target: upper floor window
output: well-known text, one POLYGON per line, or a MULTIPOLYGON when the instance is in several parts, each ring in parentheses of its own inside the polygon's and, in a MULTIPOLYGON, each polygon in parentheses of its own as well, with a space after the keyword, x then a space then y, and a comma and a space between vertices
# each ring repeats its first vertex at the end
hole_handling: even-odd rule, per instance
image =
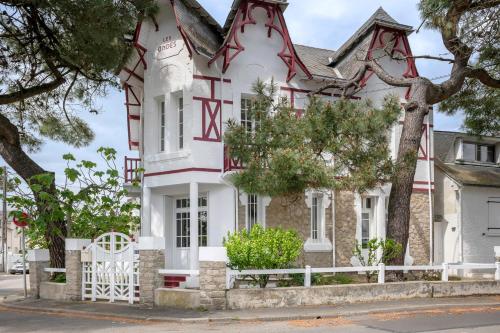
POLYGON ((184 102, 182 97, 180 97, 177 102, 178 116, 178 149, 180 150, 184 149, 184 109, 183 102, 184 102))
POLYGON ((493 145, 482 144, 468 143, 463 143, 463 159, 466 161, 478 162, 495 163, 495 146, 493 145))
POLYGON ((241 101, 241 124, 245 129, 248 133, 254 133, 258 125, 258 120, 257 120, 255 115, 252 110, 252 100, 249 98, 242 98, 241 101))
POLYGON ((167 123, 166 118, 166 114, 165 103, 166 102, 162 101, 159 104, 159 125, 160 139, 159 137, 160 143, 160 152, 165 152, 166 150, 166 125, 167 123))

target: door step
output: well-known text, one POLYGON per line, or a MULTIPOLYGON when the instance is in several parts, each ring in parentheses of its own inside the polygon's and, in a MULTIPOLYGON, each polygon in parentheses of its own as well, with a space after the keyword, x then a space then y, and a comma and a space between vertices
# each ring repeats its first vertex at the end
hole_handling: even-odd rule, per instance
POLYGON ((181 287, 181 285, 185 284, 186 280, 187 280, 187 276, 182 276, 176 275, 178 276, 164 276, 164 287, 167 288, 171 289, 173 288, 177 288, 181 287))

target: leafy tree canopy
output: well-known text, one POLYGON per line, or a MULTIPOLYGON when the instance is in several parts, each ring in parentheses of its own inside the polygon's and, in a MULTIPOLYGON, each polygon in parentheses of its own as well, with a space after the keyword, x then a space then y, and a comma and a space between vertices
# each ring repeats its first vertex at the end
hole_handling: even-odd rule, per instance
POLYGON ((325 188, 365 190, 388 180, 394 167, 390 155, 389 134, 391 128, 401 113, 401 107, 397 98, 391 96, 386 99, 382 108, 377 108, 369 101, 355 101, 343 99, 331 103, 312 97, 302 117, 297 115, 297 111, 290 107, 286 101, 278 104, 274 104, 275 86, 257 82, 254 87, 255 94, 249 116, 255 120, 256 125, 252 130, 233 120, 229 121, 225 137, 232 158, 243 162, 246 169, 233 175, 233 183, 248 193, 267 194, 273 196, 298 194, 309 188, 325 188))
MULTIPOLYGON (((55 191, 45 191, 54 183, 53 174, 49 173, 36 176, 36 181, 31 186, 31 191, 26 192, 21 180, 17 178, 12 179, 17 185, 12 196, 8 197, 8 202, 14 209, 13 215, 21 216, 24 212, 29 215, 30 224, 28 230, 28 237, 32 246, 47 247, 47 228, 51 227, 50 220, 63 220, 68 231, 68 237, 93 239, 105 232, 114 231, 132 234, 137 230, 140 220, 138 213, 139 205, 134 201, 129 201, 127 197, 127 191, 122 188, 122 182, 116 164, 116 151, 111 148, 101 148, 97 151, 101 156, 104 169, 100 169, 94 161, 77 161, 73 155, 67 154, 62 157, 68 163, 65 172, 65 184, 57 187, 55 191), (49 208, 42 211, 36 208, 40 202, 49 208)), ((60 229, 53 227, 50 231, 56 237, 64 237, 60 229)))
MULTIPOLYGON (((498 90, 498 77, 500 77, 500 45, 499 41, 500 27, 497 20, 500 13, 500 2, 488 0, 477 0, 471 1, 461 0, 457 1, 447 0, 422 0, 419 4, 420 13, 425 22, 426 27, 438 31, 443 35, 445 44, 452 54, 472 54, 469 61, 469 67, 479 73, 483 72, 489 75, 486 82, 479 77, 468 77, 458 93, 443 101, 440 105, 440 110, 448 114, 452 115, 459 111, 463 111, 465 115, 464 128, 473 134, 484 135, 500 135, 500 96, 498 90)), ((457 57, 450 62, 460 61, 460 57, 457 57)))

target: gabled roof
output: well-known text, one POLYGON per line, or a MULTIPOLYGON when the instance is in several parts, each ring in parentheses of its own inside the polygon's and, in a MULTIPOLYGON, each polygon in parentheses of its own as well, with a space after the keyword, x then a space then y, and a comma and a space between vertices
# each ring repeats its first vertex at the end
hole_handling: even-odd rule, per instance
MULTIPOLYGON (((242 0, 233 0, 233 5, 232 3, 231 9, 229 13, 223 28, 224 34, 228 32, 230 29, 242 0)), ((264 0, 264 1, 273 3, 273 2, 281 5, 284 11, 288 5, 288 4, 287 0, 264 0)))
POLYGON ((393 18, 380 6, 371 17, 348 39, 339 49, 335 54, 330 65, 333 66, 337 63, 359 43, 368 33, 372 32, 374 27, 378 25, 399 30, 406 31, 408 34, 414 30, 411 26, 405 25, 399 23, 393 18))
POLYGON ((222 28, 212 16, 195 0, 178 0, 176 3, 176 15, 183 31, 186 35, 197 53, 211 57, 216 53, 223 41, 222 34, 222 28))
POLYGON ((339 78, 335 69, 328 66, 330 62, 331 57, 335 54, 335 51, 326 49, 318 48, 307 46, 302 45, 294 44, 295 49, 298 55, 313 76, 325 78, 339 78))

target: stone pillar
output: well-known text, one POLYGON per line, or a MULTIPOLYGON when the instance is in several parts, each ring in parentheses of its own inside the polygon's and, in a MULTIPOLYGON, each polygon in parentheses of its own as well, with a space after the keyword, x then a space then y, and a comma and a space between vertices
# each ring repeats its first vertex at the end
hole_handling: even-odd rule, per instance
POLYGON ((72 301, 82 301, 82 268, 81 253, 91 242, 91 240, 85 239, 66 239, 65 244, 65 256, 66 278, 66 299, 72 301))
POLYGON ((207 247, 205 248, 200 248, 200 264, 199 271, 200 293, 200 306, 209 310, 222 310, 226 309, 226 281, 227 259, 226 249, 222 247, 207 247))
POLYGON ((35 250, 28 250, 28 258, 30 270, 29 281, 30 295, 33 297, 38 299, 40 296, 40 286, 42 282, 47 282, 50 278, 50 273, 44 271, 44 269, 50 267, 50 261, 49 250, 45 249, 39 249, 35 250))
POLYGON ((163 287, 163 279, 158 270, 165 268, 165 239, 161 237, 140 237, 139 242, 139 273, 140 295, 140 303, 147 306, 153 306, 154 302, 155 290, 159 288, 163 287))

